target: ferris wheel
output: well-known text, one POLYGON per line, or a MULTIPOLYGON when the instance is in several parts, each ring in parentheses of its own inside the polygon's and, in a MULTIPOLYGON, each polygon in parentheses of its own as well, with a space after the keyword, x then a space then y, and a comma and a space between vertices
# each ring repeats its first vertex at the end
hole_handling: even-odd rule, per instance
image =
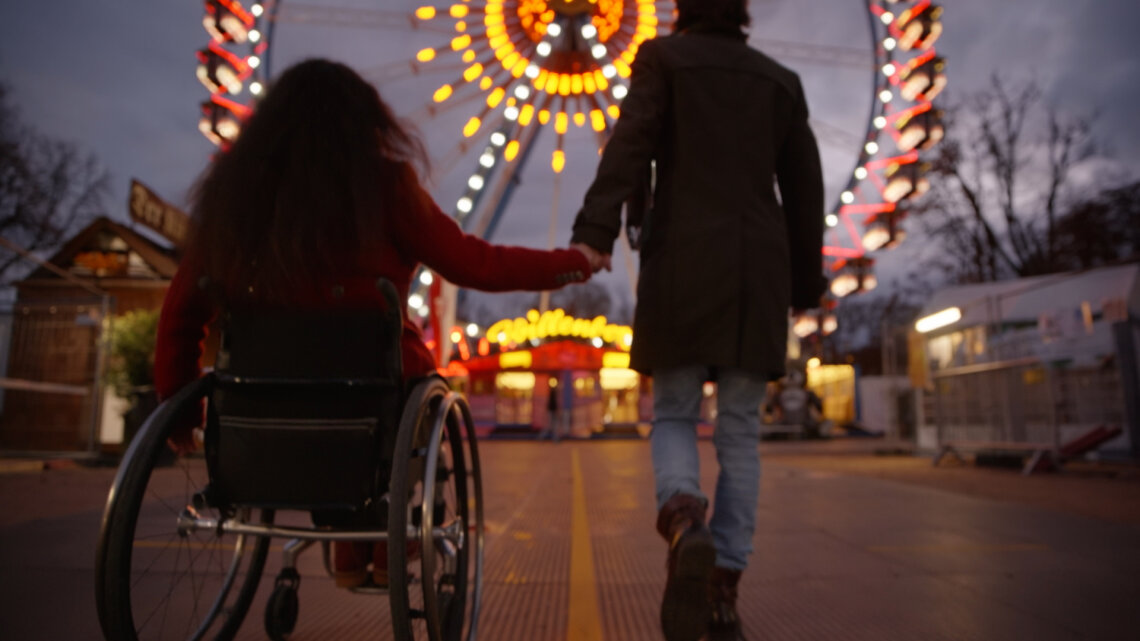
MULTIPOLYGON (((420 81, 411 105, 404 108, 421 126, 450 133, 450 149, 433 154, 459 189, 450 207, 455 218, 469 231, 490 239, 504 216, 525 165, 536 162, 553 172, 556 193, 559 175, 572 163, 596 164, 596 153, 604 146, 628 89, 630 66, 642 41, 671 32, 675 6, 672 0, 422 0, 423 5, 399 11, 378 0, 266 0, 245 7, 236 0, 205 0, 208 46, 199 51, 198 75, 211 93, 202 106, 201 131, 223 148, 233 140, 267 82, 283 41, 307 44, 309 56, 327 54, 317 42, 368 61, 356 66, 365 77, 381 85, 412 76, 420 81), (554 136, 542 153, 537 142, 544 131, 554 136)), ((796 334, 830 333, 836 326, 829 309, 840 298, 876 287, 873 255, 903 241, 907 203, 928 187, 920 154, 943 138, 941 116, 931 102, 946 84, 945 62, 933 48, 942 32, 941 8, 927 0, 858 0, 870 27, 871 48, 760 40, 760 49, 788 63, 841 64, 869 71, 873 78, 869 113, 862 136, 841 133, 842 143, 856 148, 856 160, 834 205, 824 214, 827 231, 822 259, 830 279, 830 293, 822 311, 795 319, 796 334)), ((430 274, 424 273, 408 305, 422 316, 428 315, 430 274)), ((822 140, 833 127, 812 121, 822 140)))

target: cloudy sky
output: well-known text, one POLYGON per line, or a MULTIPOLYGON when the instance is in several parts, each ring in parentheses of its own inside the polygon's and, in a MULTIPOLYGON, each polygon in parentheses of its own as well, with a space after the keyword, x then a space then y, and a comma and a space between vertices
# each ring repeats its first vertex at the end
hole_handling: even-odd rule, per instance
MULTIPOLYGON (((94 153, 110 173, 113 187, 107 214, 127 221, 126 196, 130 178, 139 178, 175 204, 184 204, 188 187, 209 161, 213 148, 196 130, 198 105, 207 95, 194 76, 194 51, 206 44, 201 3, 193 0, 53 0, 49 18, 45 3, 7 2, 0 10, 0 76, 25 124, 94 153)), ((1140 125, 1134 115, 1140 92, 1140 54, 1134 31, 1140 20, 1140 4, 1131 0, 958 0, 946 6, 944 35, 937 47, 950 66, 948 97, 984 87, 995 72, 1012 82, 1037 81, 1057 107, 1076 114, 1100 114, 1100 129, 1119 163, 1134 175, 1140 174, 1140 125)), ((852 169, 871 105, 871 52, 865 2, 854 0, 753 0, 752 42, 761 48, 778 40, 841 47, 866 54, 866 64, 823 65, 785 59, 802 77, 819 131, 831 204, 852 169)), ((559 180, 557 204, 549 159, 553 136, 542 137, 494 241, 545 247, 553 217, 557 245, 567 243, 571 222, 597 161, 588 138, 569 140, 567 170, 559 180)), ((423 31, 282 24, 275 39, 275 68, 307 56, 318 55, 343 60, 363 70, 378 69, 410 58, 418 48, 442 44, 447 36, 423 31)), ((422 109, 434 88, 456 76, 455 71, 384 74, 380 90, 401 113, 413 117, 427 141, 438 170, 430 188, 445 210, 450 210, 475 162, 474 155, 446 164, 469 108, 426 119, 422 109)), ((352 5, 409 11, 422 3, 405 0, 308 0, 307 4, 352 5)), ((615 289, 630 291, 621 255, 604 281, 615 289)), ((889 271, 917 250, 881 260, 889 271)))

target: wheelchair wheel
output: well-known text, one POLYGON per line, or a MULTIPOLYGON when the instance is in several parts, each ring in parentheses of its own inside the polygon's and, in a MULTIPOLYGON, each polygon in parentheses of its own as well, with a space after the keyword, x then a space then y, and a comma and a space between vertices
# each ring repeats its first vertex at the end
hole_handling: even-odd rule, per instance
MULTIPOLYGON (((199 456, 179 457, 172 466, 156 468, 156 462, 167 447, 166 441, 176 416, 202 401, 212 384, 208 377, 195 382, 161 405, 147 420, 125 454, 108 498, 99 538, 96 562, 96 595, 98 615, 105 638, 114 641, 143 641, 173 639, 232 639, 248 611, 259 582, 269 546, 269 539, 223 533, 217 529, 196 529, 180 525, 179 518, 183 514, 219 520, 224 516, 194 498, 204 489, 208 479, 205 461, 199 456)), ((272 523, 273 511, 262 511, 260 522, 272 523)), ((250 510, 242 510, 234 517, 250 520, 250 510)))
POLYGON ((394 637, 397 641, 471 641, 475 638, 482 578, 483 527, 482 489, 476 441, 467 404, 440 379, 432 379, 418 385, 407 402, 397 438, 390 489, 389 544, 390 598, 394 637))

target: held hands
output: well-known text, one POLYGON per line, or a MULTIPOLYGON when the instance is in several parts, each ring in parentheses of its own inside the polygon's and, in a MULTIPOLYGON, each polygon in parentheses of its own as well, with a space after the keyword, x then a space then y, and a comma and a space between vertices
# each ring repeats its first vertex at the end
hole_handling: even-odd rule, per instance
POLYGON ((593 272, 596 273, 604 269, 607 271, 612 271, 612 265, 611 254, 603 254, 592 247, 584 243, 572 243, 569 248, 577 250, 583 254, 588 260, 593 272))

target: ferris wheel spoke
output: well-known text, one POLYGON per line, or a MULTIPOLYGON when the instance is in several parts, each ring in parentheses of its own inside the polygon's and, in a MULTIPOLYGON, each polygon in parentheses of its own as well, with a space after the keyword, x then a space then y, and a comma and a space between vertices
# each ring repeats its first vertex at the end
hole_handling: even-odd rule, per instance
POLYGON ((344 27, 366 29, 382 29, 400 31, 411 29, 449 34, 454 32, 445 26, 425 22, 416 18, 415 13, 377 9, 307 3, 281 2, 272 18, 276 23, 344 27))
POLYGON ((860 146, 865 142, 864 138, 853 133, 843 128, 812 117, 809 121, 812 130, 821 141, 847 149, 860 146))
POLYGON ((466 66, 462 64, 434 65, 425 65, 415 58, 403 60, 370 67, 361 68, 358 72, 365 79, 376 84, 384 84, 404 78, 409 75, 422 76, 447 73, 454 74, 461 73, 466 66))
POLYGON ((766 53, 778 59, 792 60, 805 63, 846 67, 868 71, 874 68, 873 62, 868 62, 867 50, 858 48, 829 45, 810 44, 804 43, 770 39, 758 39, 751 41, 766 53))

